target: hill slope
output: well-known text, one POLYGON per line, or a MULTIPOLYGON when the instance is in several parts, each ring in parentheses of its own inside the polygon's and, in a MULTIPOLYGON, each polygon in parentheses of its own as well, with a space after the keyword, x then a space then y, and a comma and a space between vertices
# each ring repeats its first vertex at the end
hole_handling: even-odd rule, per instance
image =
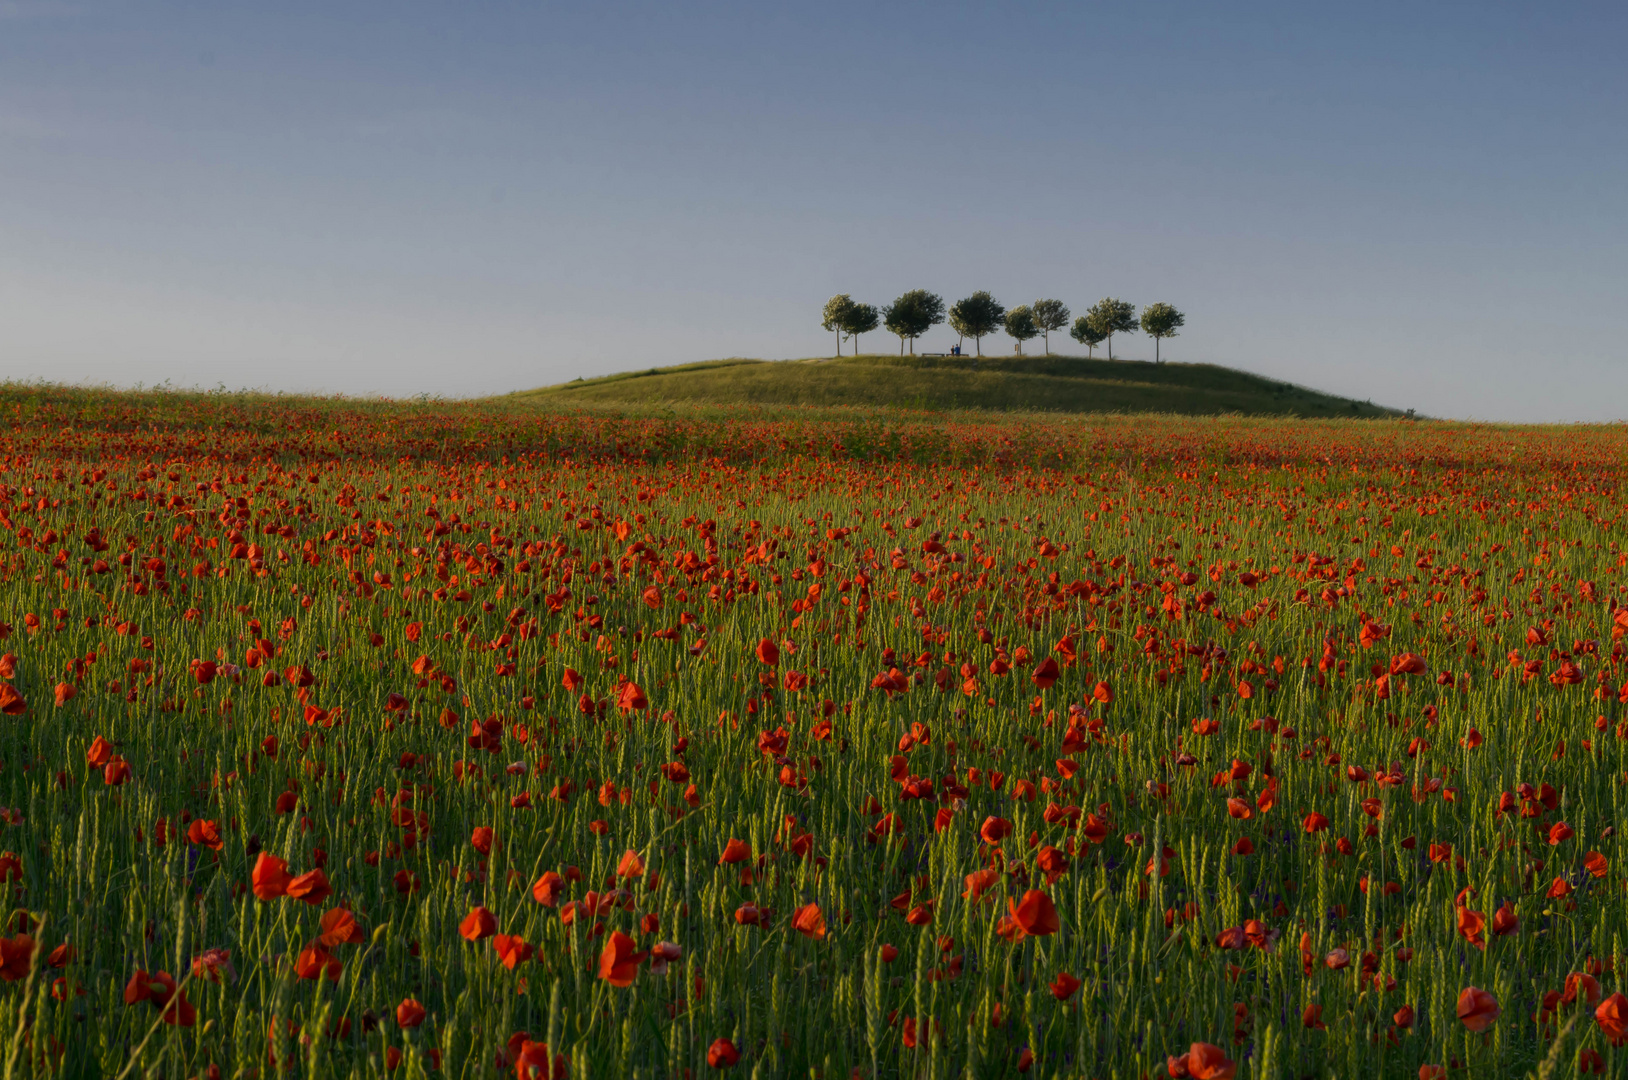
POLYGON ((506 399, 548 404, 648 406, 662 403, 833 406, 895 406, 930 410, 975 409, 1010 411, 1281 415, 1307 417, 1395 417, 1398 411, 1338 397, 1217 365, 1113 361, 1065 357, 910 357, 863 355, 825 360, 777 361, 735 359, 659 368, 582 380, 510 395, 506 399))

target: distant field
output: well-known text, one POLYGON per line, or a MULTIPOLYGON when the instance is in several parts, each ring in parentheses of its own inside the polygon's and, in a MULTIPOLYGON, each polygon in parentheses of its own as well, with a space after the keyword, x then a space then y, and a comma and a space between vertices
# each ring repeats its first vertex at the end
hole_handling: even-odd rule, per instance
POLYGON ((1218 365, 1095 360, 1073 357, 932 358, 866 355, 838 359, 779 361, 733 359, 642 370, 521 392, 503 400, 542 403, 648 405, 663 403, 828 406, 896 406, 932 410, 1041 411, 1075 413, 1164 412, 1191 415, 1274 415, 1312 417, 1377 417, 1398 415, 1398 410, 1342 398, 1218 365))

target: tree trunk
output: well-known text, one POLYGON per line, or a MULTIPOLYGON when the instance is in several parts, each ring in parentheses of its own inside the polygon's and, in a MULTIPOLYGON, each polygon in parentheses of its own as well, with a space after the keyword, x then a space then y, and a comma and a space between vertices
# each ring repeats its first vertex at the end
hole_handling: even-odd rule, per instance
POLYGON ((1156 365, 1161 363, 1160 354, 1160 337, 1155 336, 1156 348, 1156 365))
POLYGON ((1049 345, 1049 331, 1043 335, 1045 353, 1048 357, 1051 355, 1049 345))
POLYGON ((905 338, 901 335, 900 354, 902 358, 905 353, 905 338))
POLYGON ((975 337, 975 347, 977 356, 981 357, 981 336, 975 337))
POLYGON ((1113 360, 1112 347, 1112 334, 1110 334, 1107 339, 1108 353, 1108 358, 1111 362, 1113 360))
POLYGON ((910 355, 914 357, 914 338, 913 336, 909 339, 910 345, 910 355))
POLYGON ((842 337, 840 329, 836 331, 837 345, 837 352, 836 354, 837 358, 841 358, 841 339, 842 337))

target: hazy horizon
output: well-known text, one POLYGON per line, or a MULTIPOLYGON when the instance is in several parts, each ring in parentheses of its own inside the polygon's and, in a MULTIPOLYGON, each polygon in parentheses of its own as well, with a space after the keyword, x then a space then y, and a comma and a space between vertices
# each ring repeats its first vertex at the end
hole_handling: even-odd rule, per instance
MULTIPOLYGON (((409 3, 381 10, 0 0, 0 379, 475 397, 618 371, 733 356, 784 358, 831 354, 819 308, 838 291, 881 306, 912 287, 955 299, 985 288, 1008 306, 1056 296, 1078 313, 1102 296, 1177 305, 1188 325, 1162 348, 1166 361, 1216 363, 1433 416, 1513 421, 1615 420, 1628 417, 1623 294, 1628 159, 1621 52, 1628 12, 1609 4, 1378 6, 1324 12, 1287 4, 754 6, 618 4, 449 8, 409 3)), ((1115 338, 1115 356, 1151 360, 1151 340, 1115 338)), ((942 350, 955 336, 939 326, 916 349, 942 350)), ((897 341, 878 329, 865 351, 892 352, 897 341)), ((996 334, 984 353, 1011 354, 1011 340, 996 334)))

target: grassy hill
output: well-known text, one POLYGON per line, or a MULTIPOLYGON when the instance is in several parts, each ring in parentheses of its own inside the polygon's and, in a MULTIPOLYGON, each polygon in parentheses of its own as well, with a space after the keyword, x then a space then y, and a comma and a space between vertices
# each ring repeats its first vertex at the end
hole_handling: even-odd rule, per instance
POLYGON ((969 409, 1079 413, 1157 412, 1196 415, 1237 414, 1312 417, 1379 417, 1399 415, 1395 410, 1325 394, 1291 384, 1216 365, 1114 361, 1068 357, 903 357, 881 354, 836 359, 775 361, 729 359, 617 374, 522 392, 498 400, 560 406, 583 405, 647 407, 665 404, 841 406, 893 406, 937 411, 969 409))

